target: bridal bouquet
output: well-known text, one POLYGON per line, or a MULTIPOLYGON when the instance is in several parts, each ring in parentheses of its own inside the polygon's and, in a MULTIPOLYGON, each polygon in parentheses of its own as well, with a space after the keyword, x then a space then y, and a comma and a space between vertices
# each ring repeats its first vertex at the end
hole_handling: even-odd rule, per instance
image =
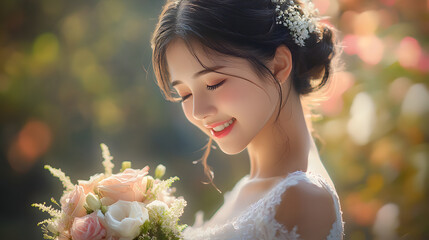
POLYGON ((65 189, 59 203, 51 197, 51 201, 61 209, 43 204, 36 203, 31 205, 51 215, 52 217, 39 223, 42 227, 45 239, 70 240, 97 240, 101 239, 116 240, 176 239, 182 239, 181 233, 186 226, 177 224, 187 202, 181 197, 173 197, 174 189, 170 185, 179 178, 173 177, 166 180, 161 180, 166 168, 161 164, 156 168, 154 178, 148 174, 149 166, 139 170, 131 169, 131 162, 123 162, 119 173, 112 174, 113 165, 111 156, 106 145, 101 144, 103 154, 105 173, 92 175, 88 181, 78 180, 78 184, 72 184, 71 180, 60 169, 56 169, 49 166, 45 166, 54 176, 60 179, 65 189))

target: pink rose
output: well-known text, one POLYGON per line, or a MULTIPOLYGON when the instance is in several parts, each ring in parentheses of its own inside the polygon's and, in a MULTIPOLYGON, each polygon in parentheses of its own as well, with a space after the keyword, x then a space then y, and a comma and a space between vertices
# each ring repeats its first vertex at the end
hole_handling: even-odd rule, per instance
POLYGON ((148 174, 149 167, 147 166, 141 170, 137 170, 129 168, 121 173, 115 174, 99 182, 98 187, 99 192, 103 205, 110 205, 120 200, 129 201, 143 201, 146 188, 147 179, 143 178, 148 174))
POLYGON ((86 198, 83 187, 81 186, 76 185, 74 190, 63 195, 60 201, 62 210, 68 215, 72 217, 81 217, 86 215, 86 210, 84 207, 84 203, 85 205, 86 198))
POLYGON ((104 179, 104 174, 97 174, 92 176, 91 176, 89 180, 87 181, 82 180, 78 180, 78 185, 82 186, 84 189, 85 194, 87 194, 91 192, 94 193, 94 189, 100 181, 104 179))
POLYGON ((102 239, 106 237, 106 232, 105 228, 100 224, 96 211, 91 214, 87 215, 83 217, 79 217, 75 218, 71 229, 71 235, 73 240, 98 240, 102 239))

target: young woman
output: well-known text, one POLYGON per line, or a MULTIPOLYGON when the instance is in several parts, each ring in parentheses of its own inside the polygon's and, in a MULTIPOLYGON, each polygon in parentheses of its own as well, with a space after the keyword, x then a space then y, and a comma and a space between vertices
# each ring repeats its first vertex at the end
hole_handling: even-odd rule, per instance
POLYGON ((251 166, 250 173, 241 179, 229 193, 225 194, 224 204, 209 221, 200 226, 188 227, 184 233, 186 239, 342 239, 344 226, 340 204, 334 185, 320 160, 305 117, 301 97, 326 85, 332 71, 332 61, 338 50, 332 28, 320 23, 312 4, 298 0, 180 0, 169 1, 165 4, 152 38, 153 65, 158 84, 167 100, 180 102, 187 119, 210 137, 203 161, 206 173, 212 182, 213 176, 206 162, 213 139, 224 153, 232 155, 247 150, 251 166))

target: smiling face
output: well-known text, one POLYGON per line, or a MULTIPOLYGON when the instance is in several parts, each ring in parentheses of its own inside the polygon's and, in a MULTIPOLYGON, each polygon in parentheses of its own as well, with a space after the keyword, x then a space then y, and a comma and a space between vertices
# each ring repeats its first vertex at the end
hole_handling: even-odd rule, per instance
POLYGON ((219 72, 207 71, 189 51, 184 40, 176 39, 168 45, 166 53, 168 69, 173 87, 184 100, 181 104, 185 115, 188 120, 217 142, 222 151, 228 154, 237 154, 244 150, 248 145, 258 134, 275 114, 279 98, 277 88, 267 79, 261 79, 252 69, 250 64, 244 59, 214 55, 207 56, 198 43, 193 45, 195 53, 203 64, 219 72), (221 123, 231 123, 232 119, 232 124, 224 129, 215 126, 221 123))

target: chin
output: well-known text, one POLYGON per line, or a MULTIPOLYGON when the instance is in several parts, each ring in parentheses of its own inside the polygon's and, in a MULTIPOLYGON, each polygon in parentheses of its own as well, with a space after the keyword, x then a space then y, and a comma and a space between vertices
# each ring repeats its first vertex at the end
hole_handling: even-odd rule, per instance
POLYGON ((228 155, 235 155, 241 153, 244 149, 245 151, 247 144, 246 146, 242 146, 223 144, 217 144, 222 151, 223 152, 228 155))

